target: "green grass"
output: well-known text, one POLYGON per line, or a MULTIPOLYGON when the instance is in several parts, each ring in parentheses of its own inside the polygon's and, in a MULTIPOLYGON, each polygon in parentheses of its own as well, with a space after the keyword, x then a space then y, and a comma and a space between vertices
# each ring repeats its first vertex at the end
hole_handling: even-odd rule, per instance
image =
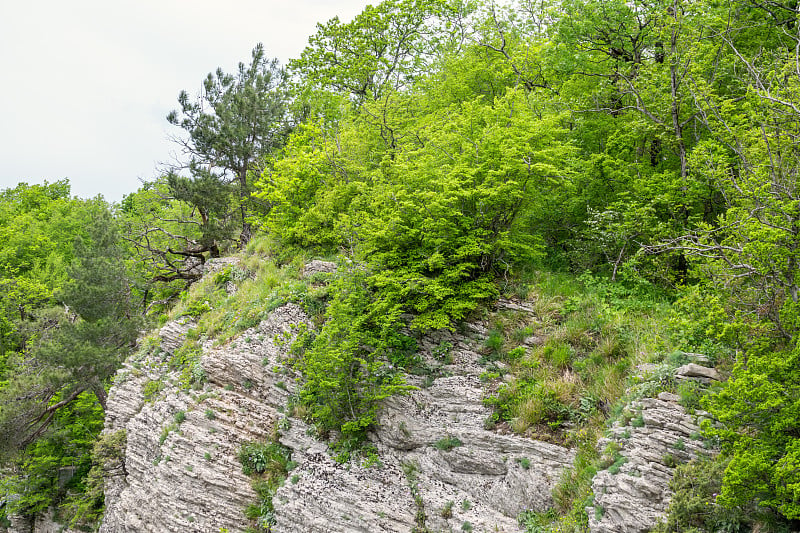
POLYGON ((452 436, 446 436, 436 441, 433 445, 436 449, 443 451, 450 451, 455 448, 463 445, 462 441, 456 437, 452 436))
POLYGON ((171 320, 186 316, 192 316, 197 322, 193 336, 200 338, 214 338, 219 343, 225 342, 240 332, 255 326, 273 310, 286 303, 293 302, 301 305, 315 322, 321 321, 328 297, 326 286, 301 278, 302 267, 311 257, 308 253, 295 249, 290 262, 281 262, 282 257, 274 251, 279 248, 267 235, 253 238, 243 253, 239 254, 240 265, 227 268, 213 276, 209 276, 194 284, 183 296, 169 314, 171 320), (229 296, 224 288, 228 280, 237 284, 237 291, 229 296))
POLYGON ((661 334, 670 312, 669 304, 657 295, 632 290, 589 276, 577 278, 567 275, 543 272, 530 272, 516 283, 525 286, 527 295, 535 311, 535 317, 522 316, 503 311, 489 317, 492 328, 483 348, 488 353, 501 353, 510 367, 508 380, 486 403, 494 408, 494 421, 507 421, 514 431, 564 443, 574 440, 573 434, 588 426, 597 429, 604 426, 608 407, 623 396, 628 386, 631 369, 647 360, 651 353, 667 353, 672 348, 661 334), (530 349, 516 350, 515 346, 529 336, 544 339, 543 343, 530 349))

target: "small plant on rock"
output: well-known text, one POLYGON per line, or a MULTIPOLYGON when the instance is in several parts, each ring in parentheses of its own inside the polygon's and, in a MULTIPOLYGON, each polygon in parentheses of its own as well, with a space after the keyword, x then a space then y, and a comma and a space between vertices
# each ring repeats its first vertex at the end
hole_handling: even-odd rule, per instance
POLYGON ((449 451, 464 444, 456 437, 452 436, 448 436, 440 439, 432 445, 437 449, 443 451, 449 451))
POLYGON ((451 499, 450 501, 446 502, 440 512, 440 516, 445 519, 449 519, 453 517, 453 507, 454 503, 451 499))

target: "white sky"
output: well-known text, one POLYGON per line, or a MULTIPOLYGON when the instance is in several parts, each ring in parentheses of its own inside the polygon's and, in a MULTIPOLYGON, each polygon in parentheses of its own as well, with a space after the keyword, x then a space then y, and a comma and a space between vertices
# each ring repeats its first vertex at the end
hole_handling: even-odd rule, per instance
POLYGON ((299 56, 316 24, 337 16, 348 21, 367 5, 380 0, 45 0, 1 0, 0 11, 0 189, 13 187, 19 182, 40 183, 69 177, 73 194, 86 198, 102 194, 108 201, 117 201, 140 186, 139 178, 156 178, 156 163, 169 161, 176 148, 166 137, 181 131, 166 122, 167 112, 178 107, 177 94, 184 89, 196 96, 206 75, 218 67, 232 73, 240 62, 249 63, 252 48, 261 41, 268 57, 277 57, 282 64, 299 56))

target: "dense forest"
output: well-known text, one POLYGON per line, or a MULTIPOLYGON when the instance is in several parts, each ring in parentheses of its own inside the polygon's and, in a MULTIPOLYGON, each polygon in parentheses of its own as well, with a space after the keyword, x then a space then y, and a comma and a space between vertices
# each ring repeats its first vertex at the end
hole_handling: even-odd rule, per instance
MULTIPOLYGON (((318 26, 300 57, 282 67, 259 45, 235 73, 209 73, 198 96, 182 92, 168 122, 175 126, 183 160, 116 204, 73 197, 67 180, 0 190, 0 288, 0 524, 10 512, 32 514, 56 506, 65 522, 93 524, 103 515, 102 472, 95 466, 106 444, 99 439, 110 380, 145 329, 163 324, 175 304, 200 315, 214 305, 187 297, 208 259, 254 247, 269 248, 276 265, 314 256, 336 260, 341 269, 323 295, 289 290, 270 297, 305 302, 317 312, 319 328, 304 335, 296 348, 306 415, 345 457, 362 444, 382 399, 408 388, 402 376, 413 364, 413 335, 441 328, 455 328, 502 296, 524 297, 544 280, 561 279, 593 297, 586 328, 608 341, 600 357, 554 348, 544 356, 587 376, 582 389, 562 395, 555 380, 529 369, 493 397, 497 418, 520 432, 542 424, 585 451, 547 526, 529 517, 529 530, 583 531, 587 493, 580 480, 595 459, 585 442, 569 438, 570 431, 589 427, 595 441, 627 387, 623 377, 616 389, 606 384, 644 360, 660 362, 683 352, 706 354, 729 379, 707 391, 678 391, 714 417, 702 436, 720 450, 713 464, 688 465, 697 484, 676 500, 663 531, 793 530, 800 519, 800 190, 800 9, 795 1, 646 0, 518 0, 507 6, 468 0, 386 0, 345 22, 335 18, 318 26), (647 354, 630 339, 644 337, 625 316, 649 317, 647 354)), ((234 330, 260 320, 267 307, 249 303, 242 317, 223 319, 217 328, 234 330)), ((570 295, 567 311, 581 313, 589 299, 570 295)), ((504 355, 518 371, 526 360, 512 351, 504 355)))

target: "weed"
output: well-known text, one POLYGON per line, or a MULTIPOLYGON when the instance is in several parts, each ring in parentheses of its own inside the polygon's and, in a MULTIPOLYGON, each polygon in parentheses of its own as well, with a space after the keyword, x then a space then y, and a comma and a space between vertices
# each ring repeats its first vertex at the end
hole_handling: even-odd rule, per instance
POLYGON ((216 417, 216 416, 215 412, 211 409, 206 409, 205 412, 205 417, 210 420, 214 420, 216 417))
POLYGON ((169 424, 162 429, 159 439, 159 445, 163 445, 167 438, 171 432, 178 429, 178 423, 174 422, 169 424))
POLYGON ((417 477, 418 473, 418 465, 412 462, 402 463, 402 468, 407 480, 411 494, 414 500, 417 510, 415 514, 415 526, 411 532, 424 532, 428 531, 426 524, 427 517, 425 512, 423 499, 420 491, 418 485, 417 477))
POLYGON ((473 528, 472 524, 468 521, 465 521, 462 523, 461 530, 464 531, 468 532, 473 530, 473 528))
POLYGON ((164 383, 160 380, 149 380, 143 387, 142 391, 145 402, 153 402, 156 398, 158 393, 165 387, 164 383))
POLYGON ((449 519, 453 517, 453 507, 454 503, 452 500, 448 500, 440 511, 440 516, 445 519, 449 519))
POLYGON ((488 336, 484 342, 484 346, 485 350, 490 357, 491 358, 496 359, 500 357, 504 342, 502 332, 496 329, 490 331, 488 336))
POLYGON ((564 369, 570 366, 573 356, 573 350, 569 345, 556 342, 548 342, 541 351, 541 356, 543 360, 558 369, 564 369))
POLYGON ((619 472, 621 467, 628 461, 627 457, 617 454, 614 456, 614 461, 608 468, 609 473, 615 475, 619 472))
POLYGON ((516 361, 521 359, 527 355, 527 349, 523 346, 519 346, 509 351, 506 355, 506 359, 511 362, 516 361))
POLYGON ((688 412, 693 412, 701 408, 701 400, 706 391, 699 383, 689 380, 678 384, 677 389, 677 393, 680 399, 679 402, 688 412))
POLYGON ((529 469, 531 464, 529 459, 524 457, 520 458, 517 458, 516 460, 524 470, 528 470, 529 469))
POLYGON ((291 461, 291 453, 289 449, 276 442, 264 443, 246 443, 239 451, 238 456, 244 474, 255 477, 252 485, 259 498, 258 503, 252 504, 248 507, 245 513, 247 517, 255 521, 258 526, 268 531, 275 524, 274 508, 272 500, 277 490, 287 478, 288 472, 294 468, 295 463, 291 461))
POLYGON ((498 379, 500 376, 500 372, 495 372, 485 371, 480 374, 479 379, 484 383, 498 379))
POLYGON ((432 354, 436 360, 445 365, 451 364, 453 361, 452 353, 453 345, 451 342, 446 341, 442 341, 437 347, 433 349, 432 354))
POLYGON ((451 436, 446 436, 437 441, 432 445, 437 449, 443 451, 449 451, 464 444, 460 441, 457 437, 451 436))
POLYGON ((472 503, 468 500, 466 499, 461 502, 461 509, 466 512, 472 508, 472 503))
POLYGON ((530 326, 523 326, 525 327, 515 329, 511 334, 510 337, 511 340, 517 343, 521 343, 523 342, 534 333, 534 329, 530 326))
POLYGON ((537 512, 529 510, 522 513, 518 516, 518 523, 525 528, 526 533, 542 533, 555 530, 549 526, 558 519, 558 515, 554 509, 549 510, 544 512, 537 512))
POLYGON ((605 510, 602 506, 596 505, 594 508, 594 514, 595 520, 599 521, 603 518, 605 511, 605 510))

